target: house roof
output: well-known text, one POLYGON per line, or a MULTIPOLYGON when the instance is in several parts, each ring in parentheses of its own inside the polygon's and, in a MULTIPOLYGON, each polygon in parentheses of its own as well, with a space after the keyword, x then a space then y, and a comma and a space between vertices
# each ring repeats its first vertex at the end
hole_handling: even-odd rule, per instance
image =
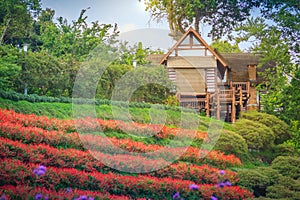
POLYGON ((147 55, 146 60, 151 62, 151 64, 156 65, 160 65, 160 63, 161 59, 166 55, 164 54, 149 54, 151 55, 147 55))
POLYGON ((197 39, 201 42, 204 47, 209 50, 212 55, 221 62, 221 63, 225 68, 227 65, 227 64, 224 59, 219 56, 205 41, 197 31, 195 31, 191 26, 188 30, 177 42, 168 52, 168 53, 164 55, 164 57, 160 60, 160 64, 163 64, 174 50, 180 45, 181 45, 182 42, 191 34, 197 39))
MULTIPOLYGON (((252 53, 219 53, 226 61, 231 71, 231 75, 230 79, 233 81, 237 82, 248 81, 249 79, 248 69, 248 65, 258 65, 261 57, 260 55, 256 55, 252 53)), ((261 82, 263 81, 263 77, 258 74, 257 77, 257 82, 261 82)), ((261 68, 257 68, 257 72, 262 72, 265 68, 266 70, 266 66, 262 66, 261 68)))

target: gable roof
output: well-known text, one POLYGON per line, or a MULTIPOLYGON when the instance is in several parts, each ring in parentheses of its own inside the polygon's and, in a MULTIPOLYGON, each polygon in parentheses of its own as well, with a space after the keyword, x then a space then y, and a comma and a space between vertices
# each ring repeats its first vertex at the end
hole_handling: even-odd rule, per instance
POLYGON ((224 59, 211 48, 205 41, 198 32, 196 32, 191 26, 188 30, 176 43, 160 61, 159 65, 160 64, 164 64, 163 63, 178 46, 191 34, 193 34, 196 39, 200 41, 205 48, 209 50, 212 55, 219 60, 221 64, 225 67, 227 66, 227 64, 224 59))

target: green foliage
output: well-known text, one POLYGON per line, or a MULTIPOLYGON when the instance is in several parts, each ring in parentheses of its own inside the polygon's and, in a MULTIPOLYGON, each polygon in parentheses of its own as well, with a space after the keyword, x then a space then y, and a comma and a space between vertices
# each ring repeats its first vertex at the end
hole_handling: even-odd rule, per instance
MULTIPOLYGON (((258 197, 263 196, 274 199, 296 199, 299 197, 300 187, 300 181, 283 174, 277 170, 273 169, 270 167, 261 167, 257 169, 239 170, 238 174, 240 178, 238 182, 239 185, 246 187, 251 190, 253 190, 255 196, 258 197)), ((263 197, 258 199, 264 199, 263 197)))
POLYGON ((258 88, 267 92, 262 98, 264 111, 276 115, 288 123, 292 121, 299 121, 299 97, 299 80, 300 75, 299 68, 299 56, 300 48, 299 39, 300 31, 299 22, 300 10, 298 1, 282 0, 284 1, 273 0, 271 1, 265 1, 261 2, 263 7, 262 14, 263 18, 249 19, 244 25, 236 30, 240 32, 240 36, 237 38, 238 42, 243 41, 251 41, 253 45, 251 51, 255 53, 259 53, 262 57, 261 62, 258 68, 263 67, 263 73, 261 73, 265 80, 258 88), (265 19, 269 19, 268 23, 265 19), (273 23, 269 23, 271 19, 273 23))
POLYGON ((0 89, 7 90, 14 88, 18 77, 21 70, 21 66, 16 62, 17 58, 16 54, 18 53, 16 49, 11 46, 0 46, 0 89))
POLYGON ((300 191, 300 182, 299 180, 295 180, 289 177, 285 176, 280 176, 280 177, 277 184, 270 186, 267 189, 267 197, 275 199, 283 199, 283 198, 296 200, 299 199, 300 191))
POLYGON ((291 140, 287 141, 290 143, 294 146, 294 148, 298 150, 300 153, 300 125, 299 121, 292 121, 291 123, 291 127, 292 135, 291 140))
POLYGON ((118 64, 122 64, 133 65, 134 60, 135 61, 137 65, 145 65, 150 64, 149 61, 146 60, 146 57, 151 54, 163 54, 164 52, 159 49, 155 50, 151 50, 153 49, 143 47, 142 43, 140 41, 136 46, 136 44, 132 46, 128 46, 128 42, 122 42, 124 43, 120 43, 118 51, 119 51, 119 59, 118 59, 115 61, 114 62, 118 64))
POLYGON ((243 186, 251 190, 253 190, 254 194, 256 197, 261 196, 265 196, 266 194, 266 188, 269 186, 273 185, 278 182, 280 175, 277 171, 271 168, 267 168, 262 167, 255 169, 247 169, 238 171, 239 177, 238 185, 243 186))
POLYGON ((200 30, 199 28, 200 24, 212 25, 212 29, 211 33, 214 38, 219 38, 227 33, 231 33, 231 32, 235 26, 250 16, 250 11, 257 3, 250 1, 201 1, 177 0, 169 0, 171 1, 158 0, 160 1, 152 0, 145 1, 146 5, 146 10, 150 12, 152 16, 152 18, 158 21, 162 20, 163 18, 167 18, 172 36, 176 38, 180 34, 185 32, 185 28, 193 25, 198 33, 200 30))
POLYGON ((299 157, 285 156, 280 156, 273 160, 271 167, 279 171, 282 175, 290 177, 294 179, 299 179, 300 181, 300 170, 299 165, 300 167, 300 161, 299 157))
POLYGON ((41 5, 40 0, 2 0, 0 3, 0 45, 5 44, 12 44, 16 45, 21 43, 28 42, 28 37, 31 33, 32 29, 33 16, 36 16, 41 9, 41 5))
MULTIPOLYGON (((279 99, 282 103, 282 109, 279 117, 283 119, 285 121, 295 126, 295 122, 299 124, 300 120, 300 112, 296 112, 300 110, 299 98, 300 100, 300 68, 298 68, 295 72, 294 76, 291 80, 290 84, 287 85, 282 93, 283 98, 279 99)), ((297 130, 293 130, 294 132, 297 130)))
POLYGON ((296 155, 297 153, 297 152, 293 145, 289 143, 285 143, 277 145, 274 148, 274 155, 275 157, 280 156, 287 156, 296 155))
POLYGON ((274 131, 273 133, 272 129, 261 123, 246 119, 239 119, 233 126, 234 130, 239 134, 245 139, 249 149, 258 150, 265 150, 273 147, 275 138, 274 131))
POLYGON ((107 67, 107 68, 103 73, 99 81, 96 93, 96 98, 105 99, 111 99, 111 96, 117 81, 125 74, 131 70, 132 70, 132 66, 131 65, 119 64, 114 64, 107 67))
POLYGON ((249 111, 245 112, 242 112, 240 118, 242 119, 246 119, 254 121, 252 122, 257 122, 265 125, 270 128, 271 128, 275 135, 275 144, 280 144, 286 141, 291 138, 291 133, 287 124, 275 116, 273 115, 268 114, 255 111, 249 111))
POLYGON ((215 41, 214 40, 210 46, 212 46, 210 47, 217 50, 218 52, 223 53, 239 53, 243 52, 239 49, 238 44, 233 44, 235 45, 230 44, 228 41, 216 40, 215 41))
POLYGON ((164 103, 169 106, 178 106, 179 104, 177 97, 175 95, 172 95, 168 96, 168 97, 165 101, 164 103))
POLYGON ((246 140, 240 135, 236 133, 231 131, 223 130, 214 148, 214 149, 219 150, 227 154, 233 154, 241 158, 241 157, 245 157, 248 152, 248 147, 246 143, 246 140))
POLYGON ((118 83, 114 89, 114 93, 113 100, 122 101, 129 101, 127 100, 138 102, 161 103, 166 99, 170 92, 170 88, 172 88, 172 84, 168 77, 167 73, 164 66, 140 66, 131 71, 130 71, 119 80, 118 83))

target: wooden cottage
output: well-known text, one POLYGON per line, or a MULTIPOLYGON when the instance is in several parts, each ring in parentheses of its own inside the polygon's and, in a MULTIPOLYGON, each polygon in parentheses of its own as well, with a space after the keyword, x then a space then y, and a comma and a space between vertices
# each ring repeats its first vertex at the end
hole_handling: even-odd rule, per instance
POLYGON ((219 119, 221 118, 234 123, 238 114, 244 110, 259 109, 259 100, 255 86, 263 80, 257 73, 257 68, 259 57, 249 53, 219 53, 211 48, 203 39, 199 33, 192 28, 190 28, 165 55, 153 55, 147 58, 157 64, 161 64, 165 65, 168 72, 169 79, 175 83, 176 87, 176 95, 179 101, 180 106, 193 108, 205 111, 207 116, 214 116, 219 119))

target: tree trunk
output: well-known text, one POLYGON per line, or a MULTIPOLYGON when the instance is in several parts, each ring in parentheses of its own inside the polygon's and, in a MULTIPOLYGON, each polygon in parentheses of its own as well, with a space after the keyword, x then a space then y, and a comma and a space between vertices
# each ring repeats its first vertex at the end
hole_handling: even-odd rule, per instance
POLYGON ((7 30, 9 26, 9 24, 11 20, 11 18, 8 19, 2 34, 0 40, 0 45, 2 45, 4 38, 6 34, 7 30))

